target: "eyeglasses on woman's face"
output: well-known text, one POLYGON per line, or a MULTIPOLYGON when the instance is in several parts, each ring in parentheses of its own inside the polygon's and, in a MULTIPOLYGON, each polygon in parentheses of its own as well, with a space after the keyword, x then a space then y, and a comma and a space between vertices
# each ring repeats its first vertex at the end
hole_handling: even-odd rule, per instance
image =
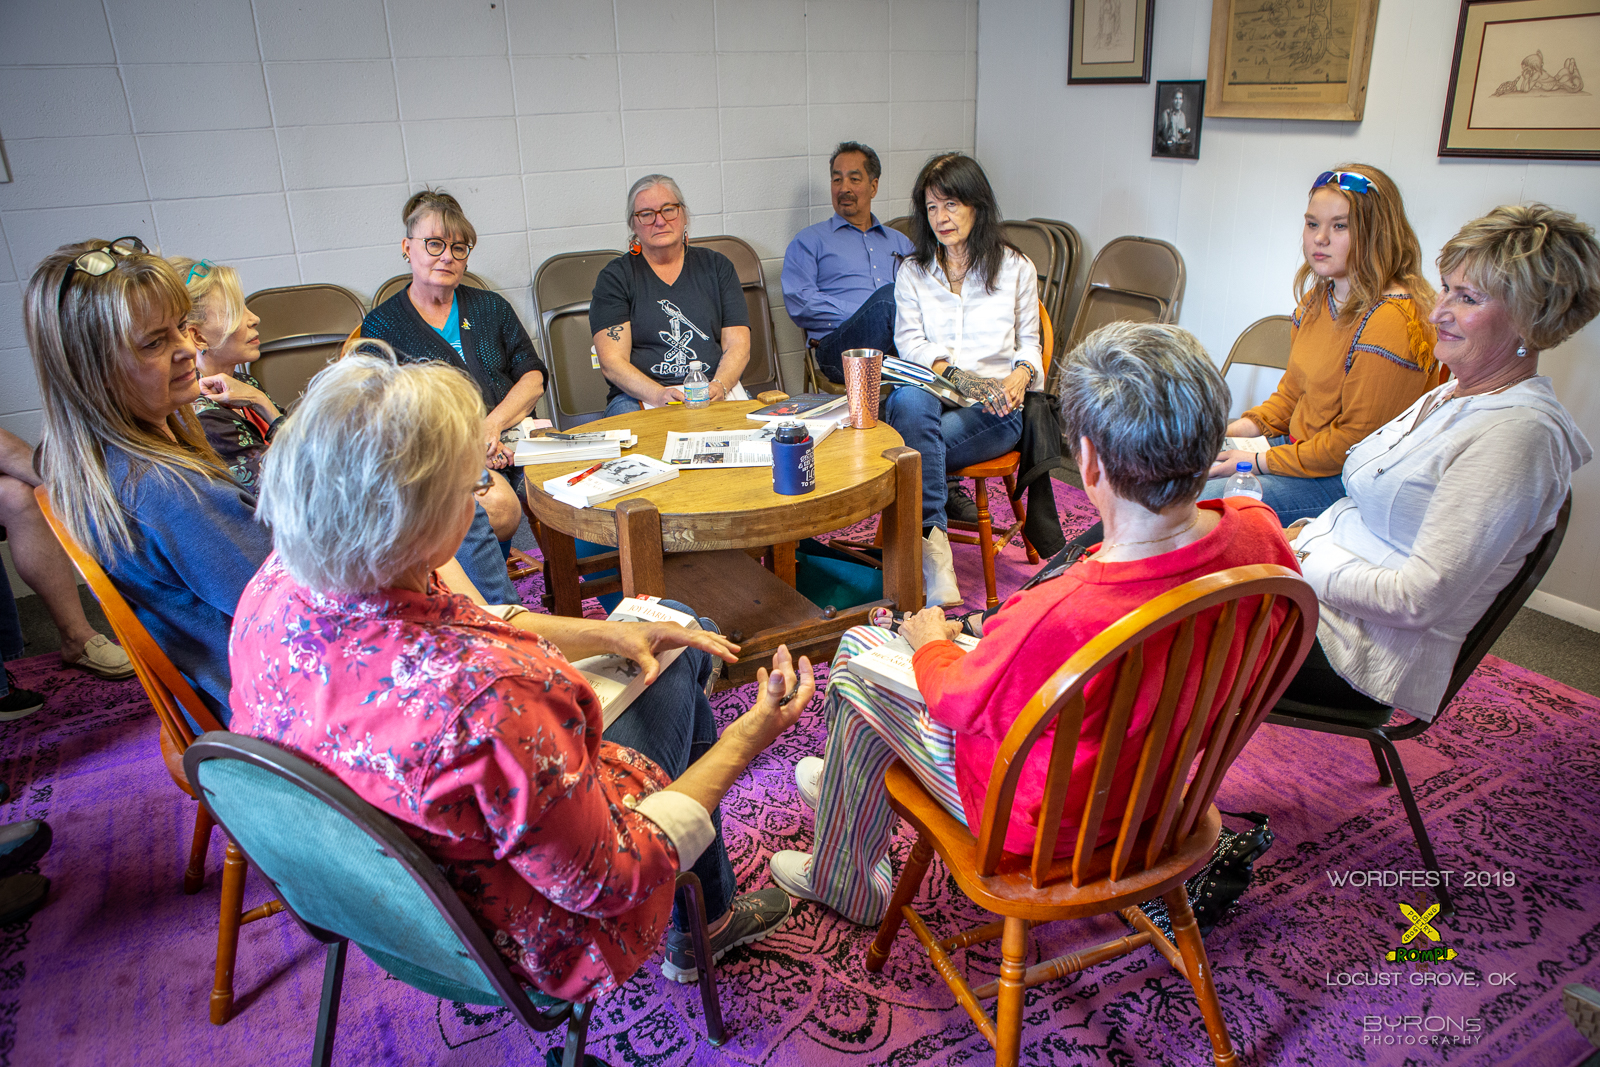
POLYGON ((655 223, 658 215, 663 222, 674 222, 682 212, 682 203, 667 203, 655 209, 645 209, 634 212, 632 217, 641 226, 649 227, 655 223))
POLYGON ((494 480, 491 471, 486 468, 479 479, 472 486, 472 492, 476 495, 482 495, 492 489, 494 485, 494 480))
POLYGON ((448 242, 444 238, 435 237, 411 239, 421 241, 427 254, 434 257, 441 257, 448 246, 453 258, 457 260, 467 260, 474 246, 464 241, 448 242))
POLYGON ((75 258, 64 273, 58 295, 58 315, 64 305, 64 300, 74 274, 80 272, 92 277, 102 276, 114 270, 117 258, 140 254, 148 254, 148 250, 141 240, 134 236, 125 236, 82 253, 75 258))

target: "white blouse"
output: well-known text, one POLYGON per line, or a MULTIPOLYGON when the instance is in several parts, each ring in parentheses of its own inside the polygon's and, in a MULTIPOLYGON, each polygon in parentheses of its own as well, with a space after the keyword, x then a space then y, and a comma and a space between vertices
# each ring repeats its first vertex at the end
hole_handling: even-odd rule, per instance
POLYGON ((1027 257, 1007 248, 992 293, 978 276, 969 273, 959 294, 950 291, 945 273, 936 261, 928 272, 909 259, 903 263, 894 283, 897 314, 895 341, 899 356, 931 368, 936 361, 945 359, 959 368, 988 378, 1003 378, 1019 365, 1031 365, 1036 373, 1032 388, 1044 387, 1036 267, 1027 257))

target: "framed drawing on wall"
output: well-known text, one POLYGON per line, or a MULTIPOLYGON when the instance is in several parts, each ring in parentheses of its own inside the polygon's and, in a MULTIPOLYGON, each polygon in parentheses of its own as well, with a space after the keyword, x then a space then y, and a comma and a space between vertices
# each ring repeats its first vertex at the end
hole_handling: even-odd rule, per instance
POLYGON ((1157 83, 1154 123, 1152 138, 1152 157, 1198 160, 1205 85, 1205 81, 1161 81, 1157 83))
POLYGON ((1438 155, 1445 156, 1570 159, 1600 159, 1600 98, 1594 85, 1586 90, 1583 73, 1600 77, 1600 0, 1463 0, 1438 155))
POLYGON ((1148 83, 1150 79, 1151 51, 1154 0, 1069 0, 1070 13, 1068 84, 1123 83, 1148 83))
POLYGON ((1205 111, 1206 116, 1361 121, 1364 108, 1378 0, 1213 0, 1212 20, 1205 111))

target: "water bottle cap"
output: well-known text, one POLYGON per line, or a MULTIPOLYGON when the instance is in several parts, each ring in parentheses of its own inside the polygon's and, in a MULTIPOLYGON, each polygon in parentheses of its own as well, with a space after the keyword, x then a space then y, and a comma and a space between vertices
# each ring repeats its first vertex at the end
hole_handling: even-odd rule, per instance
POLYGON ((1250 473, 1253 469, 1253 464, 1249 461, 1241 461, 1236 464, 1236 473, 1250 473))
POLYGON ((809 438, 808 430, 803 424, 791 421, 780 424, 775 431, 774 440, 780 443, 789 444, 795 444, 802 443, 809 438))

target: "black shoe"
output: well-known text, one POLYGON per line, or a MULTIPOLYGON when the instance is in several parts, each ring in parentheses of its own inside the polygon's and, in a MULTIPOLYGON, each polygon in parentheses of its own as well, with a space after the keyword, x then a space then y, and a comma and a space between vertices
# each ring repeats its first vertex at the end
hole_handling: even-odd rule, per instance
MULTIPOLYGON (((735 947, 763 939, 777 929, 788 919, 792 906, 789 895, 782 888, 773 887, 735 897, 731 905, 732 917, 719 933, 710 937, 708 946, 714 963, 735 947)), ((681 983, 698 982, 699 974, 690 933, 673 927, 668 933, 666 941, 666 955, 662 965, 663 976, 681 983)))
POLYGON ((44 706, 47 698, 40 693, 20 688, 8 669, 5 673, 9 689, 6 696, 0 699, 0 721, 8 721, 20 719, 29 716, 44 706))
POLYGON ((976 503, 965 490, 957 484, 948 485, 946 508, 948 519, 971 523, 978 523, 978 511, 976 503))
POLYGON ((0 880, 0 926, 16 923, 28 918, 45 903, 50 887, 49 879, 36 874, 25 873, 12 875, 0 880))
POLYGON ((46 822, 36 819, 23 821, 0 826, 0 878, 17 873, 38 861, 50 849, 52 842, 52 830, 46 822))

